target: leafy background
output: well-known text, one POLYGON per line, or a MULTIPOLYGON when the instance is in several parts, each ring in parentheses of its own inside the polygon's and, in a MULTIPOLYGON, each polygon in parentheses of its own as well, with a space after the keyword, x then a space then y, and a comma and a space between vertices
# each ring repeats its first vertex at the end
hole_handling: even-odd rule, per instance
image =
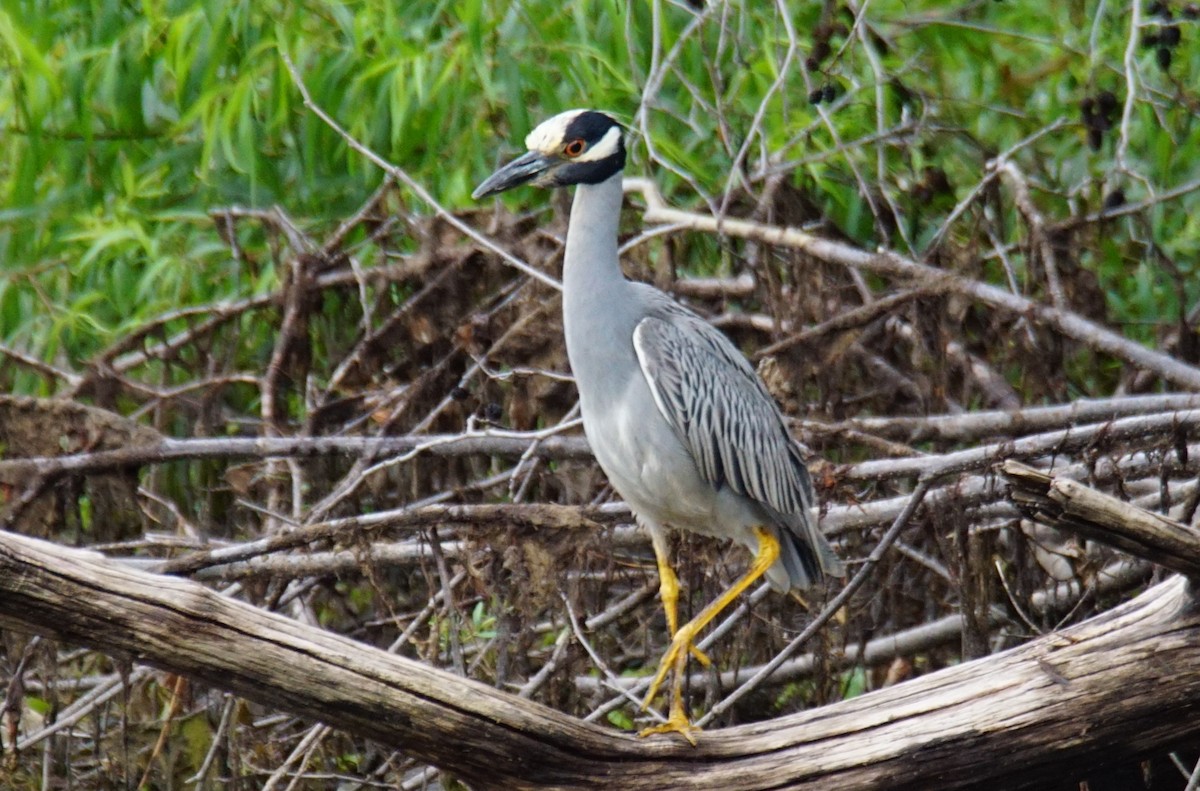
MULTIPOLYGON (((1034 180, 1042 210, 1054 216, 1096 209, 1117 188, 1132 202, 1197 179, 1197 106, 1191 86, 1198 57, 1188 8, 1177 8, 1179 39, 1167 70, 1156 65, 1157 48, 1135 42, 1135 95, 1123 159, 1115 130, 1105 130, 1098 151, 1089 147, 1080 103, 1107 90, 1123 105, 1129 87, 1124 69, 1131 9, 1126 4, 979 2, 948 9, 941 3, 873 3, 866 36, 847 35, 848 16, 831 3, 719 4, 699 17, 687 4, 424 3, 7 3, 0 21, 4 67, 0 98, 6 154, 0 165, 0 255, 4 268, 0 313, 5 342, 47 361, 83 361, 123 332, 164 311, 270 288, 278 277, 271 264, 246 272, 214 236, 208 211, 216 207, 281 205, 307 228, 323 228, 349 213, 380 182, 381 174, 303 107, 278 55, 281 48, 293 54, 316 101, 360 140, 407 170, 449 207, 468 207, 470 189, 541 117, 582 104, 610 109, 650 136, 636 145, 632 171, 653 173, 675 203, 719 205, 730 186, 762 190, 764 169, 781 170, 819 206, 819 213, 857 242, 923 254, 951 208, 981 177, 986 160, 1051 127, 1016 155, 1034 180), (879 227, 861 193, 863 183, 895 204, 895 227, 879 227), (944 173, 948 188, 929 202, 919 188, 930 168, 944 173), (810 70, 803 66, 823 40, 833 52, 810 70), (808 96, 828 85, 837 98, 814 106, 808 96), (644 96, 648 75, 667 58, 654 92, 644 96), (888 146, 865 142, 884 133, 888 146)), ((1176 317, 1181 300, 1199 296, 1194 264, 1198 231, 1194 198, 1184 196, 1149 215, 1146 229, 1111 228, 1112 238, 1080 261, 1099 278, 1115 320, 1143 325, 1176 317), (1177 274, 1145 252, 1152 245, 1177 264, 1177 274)), ((27 372, 9 370, 2 383, 17 392, 47 392, 54 386, 27 372)), ((968 238, 976 226, 960 220, 952 231, 968 238)), ((1167 29, 1147 16, 1144 37, 1167 29)), ((249 250, 266 245, 251 234, 249 250)))
MULTIPOLYGON (((498 262, 462 258, 471 246, 410 188, 397 185, 305 106, 282 57, 289 55, 318 106, 453 211, 552 275, 563 213, 553 197, 525 189, 502 197, 507 211, 473 205, 468 193, 544 117, 574 106, 604 107, 630 126, 631 173, 653 177, 671 205, 805 227, 870 250, 882 247, 1049 301, 1045 275, 1009 183, 989 169, 997 156, 1014 163, 1050 231, 1070 309, 1196 363, 1200 248, 1200 8, 1185 2, 870 2, 632 2, 84 3, 3 1, 0 24, 0 388, 13 394, 72 397, 129 415, 170 436, 459 430, 478 418, 518 428, 547 427, 571 412, 573 393, 557 379, 484 377, 469 364, 485 349, 498 370, 532 365, 565 371, 552 293, 530 289, 498 262), (293 354, 281 392, 265 396, 259 378, 279 348, 285 301, 299 253, 320 257, 317 274, 414 266, 361 287, 347 276, 305 307, 303 362, 293 354), (197 324, 229 307, 232 319, 209 332, 197 324), (464 406, 443 404, 454 386, 470 391, 464 406), (407 313, 409 301, 429 292, 435 306, 407 313), (154 345, 196 334, 166 353, 154 345), (265 398, 279 399, 271 419, 263 418, 265 398)), ((947 298, 931 299, 904 313, 915 333, 860 338, 871 353, 843 362, 840 349, 802 347, 781 359, 785 408, 815 421, 1022 406, 1166 388, 1102 354, 947 298), (998 372, 999 385, 984 387, 945 361, 951 339, 998 372)), ((669 286, 675 277, 754 275, 752 292, 692 299, 751 352, 793 327, 817 323, 895 284, 725 238, 682 234, 640 246, 627 263, 631 274, 669 286)), ((164 466, 142 482, 207 536, 242 540, 273 528, 247 501, 301 517, 348 472, 343 463, 308 470, 303 499, 259 470, 202 463, 164 466)), ((548 464, 528 487, 479 484, 504 468, 492 459, 403 467, 337 504, 344 514, 401 506, 452 491, 464 501, 603 501, 603 480, 587 464, 548 464)), ((422 659, 447 665, 452 633, 488 656, 498 631, 565 618, 557 601, 537 586, 514 605, 501 574, 481 577, 456 614, 430 616, 422 659)), ((308 600, 325 624, 385 645, 395 635, 385 621, 446 583, 425 567, 380 579, 322 580, 308 600)), ((898 561, 828 644, 846 644, 955 610, 962 601, 959 578, 927 580, 898 561)), ((220 704, 203 698, 180 727, 192 747, 150 764, 162 787, 192 774, 210 749, 220 704)), ((790 688, 729 720, 764 717, 880 684, 861 670, 790 688)), ((696 560, 684 569, 698 602, 734 572, 742 556, 685 540, 696 560)), ((581 611, 599 612, 623 590, 600 540, 584 565, 602 584, 568 582, 581 611)), ((342 739, 323 757, 335 768, 412 778, 413 767, 342 739)), ((139 776, 145 752, 85 770, 78 755, 58 770, 88 788, 139 776)), ((878 455, 881 447, 808 427, 804 436, 824 460, 846 462, 878 455)), ((825 500, 849 503, 904 491, 896 482, 827 487, 825 500)), ((530 541, 492 536, 496 554, 518 546, 530 579, 554 567, 530 541)), ((246 728, 240 736, 263 751, 261 766, 279 762, 287 737, 246 728)), ((755 649, 760 623, 736 635, 739 662, 769 658, 779 635, 755 649)), ((95 524, 82 497, 74 542, 128 541, 95 524)), ((591 709, 565 674, 544 700, 580 714, 591 709)), ((157 682, 149 679, 134 713, 154 722, 157 682)), ((252 772, 223 753, 227 764, 200 784, 252 772)), ((917 662, 917 672, 960 659, 950 649, 917 662)), ((931 538, 922 550, 946 560, 952 540, 931 538)), ((1021 591, 1044 580, 1025 557, 1021 591)), ((622 657, 628 634, 596 641, 622 657)), ((501 684, 494 657, 472 671, 501 684)), ((864 534, 840 546, 849 557, 870 541, 864 534)), ((633 727, 633 710, 609 715, 612 725, 633 727)), ((59 674, 85 671, 47 658, 59 674)), ((631 211, 628 235, 642 231, 631 211)))

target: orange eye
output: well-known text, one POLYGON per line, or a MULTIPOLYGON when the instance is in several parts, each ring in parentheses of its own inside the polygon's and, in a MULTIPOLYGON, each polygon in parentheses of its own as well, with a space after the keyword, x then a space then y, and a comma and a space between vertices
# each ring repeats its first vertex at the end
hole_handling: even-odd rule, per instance
POLYGON ((569 157, 576 157, 583 153, 586 147, 586 142, 582 139, 575 139, 565 144, 563 151, 564 154, 569 157))

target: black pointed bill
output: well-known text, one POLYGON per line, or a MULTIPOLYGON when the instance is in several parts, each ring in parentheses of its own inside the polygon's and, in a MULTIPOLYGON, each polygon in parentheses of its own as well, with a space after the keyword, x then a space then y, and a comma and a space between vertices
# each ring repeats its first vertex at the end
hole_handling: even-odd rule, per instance
POLYGON ((559 160, 536 151, 530 151, 521 156, 499 169, 478 186, 471 195, 476 200, 499 193, 534 180, 559 160))

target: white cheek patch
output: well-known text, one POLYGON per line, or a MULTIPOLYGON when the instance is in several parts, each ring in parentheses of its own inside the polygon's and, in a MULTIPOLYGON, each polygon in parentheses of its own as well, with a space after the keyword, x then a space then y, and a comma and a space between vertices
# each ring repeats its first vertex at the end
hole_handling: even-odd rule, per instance
POLYGON ((612 126, 603 137, 580 156, 573 158, 574 162, 588 162, 602 160, 612 155, 617 151, 621 137, 621 129, 617 126, 612 126))
POLYGON ((549 154, 556 153, 562 148, 567 127, 580 114, 587 111, 584 109, 576 109, 563 112, 541 123, 530 132, 525 139, 526 150, 549 154))

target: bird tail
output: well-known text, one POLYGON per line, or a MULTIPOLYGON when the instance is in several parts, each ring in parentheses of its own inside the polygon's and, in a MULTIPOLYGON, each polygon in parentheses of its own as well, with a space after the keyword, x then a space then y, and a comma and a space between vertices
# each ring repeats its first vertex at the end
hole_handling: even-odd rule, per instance
POLYGON ((793 588, 803 589, 812 585, 824 575, 839 577, 845 574, 844 566, 817 525, 815 518, 806 514, 780 514, 778 536, 780 544, 780 559, 767 573, 768 580, 777 591, 785 592, 793 588))

